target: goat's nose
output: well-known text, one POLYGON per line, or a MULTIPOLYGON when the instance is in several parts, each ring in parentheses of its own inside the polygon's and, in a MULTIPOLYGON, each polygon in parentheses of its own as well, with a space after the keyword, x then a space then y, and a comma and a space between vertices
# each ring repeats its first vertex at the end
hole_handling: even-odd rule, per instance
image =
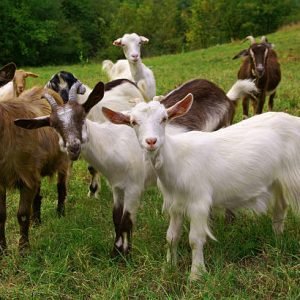
POLYGON ((150 146, 154 146, 156 144, 157 140, 157 138, 146 138, 146 143, 150 146))
POLYGON ((137 54, 132 54, 131 57, 135 59, 136 59, 140 56, 137 54))

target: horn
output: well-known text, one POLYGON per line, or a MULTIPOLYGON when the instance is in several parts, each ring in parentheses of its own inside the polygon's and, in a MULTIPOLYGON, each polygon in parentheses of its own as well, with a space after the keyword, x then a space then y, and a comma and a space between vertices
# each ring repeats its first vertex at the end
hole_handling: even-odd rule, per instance
POLYGON ((252 36, 247 36, 243 41, 243 43, 248 40, 251 42, 251 45, 255 43, 256 43, 255 38, 252 36))
POLYGON ((84 94, 86 90, 85 88, 79 80, 77 80, 72 86, 69 92, 69 101, 77 101, 77 94, 84 94))
POLYGON ((269 43, 267 38, 265 37, 267 36, 262 36, 261 39, 261 43, 267 43, 268 44, 269 43))
POLYGON ((48 102, 50 105, 53 111, 54 109, 54 111, 57 110, 58 105, 54 98, 49 94, 47 93, 46 92, 43 96, 48 102))

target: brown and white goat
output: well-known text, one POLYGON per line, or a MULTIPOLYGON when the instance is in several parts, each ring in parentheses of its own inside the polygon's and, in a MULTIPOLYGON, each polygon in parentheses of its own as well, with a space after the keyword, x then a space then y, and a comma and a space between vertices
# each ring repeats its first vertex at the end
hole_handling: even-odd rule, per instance
POLYGON ((13 80, 15 73, 16 69, 16 65, 14 63, 10 63, 4 66, 0 69, 0 87, 4 86, 6 84, 10 81, 13 80))
MULTIPOLYGON (((57 189, 58 191, 58 205, 57 210, 60 215, 64 215, 64 202, 66 195, 66 184, 69 170, 70 162, 66 153, 61 151, 59 143, 59 138, 56 132, 50 128, 43 128, 36 131, 27 130, 16 126, 14 123, 15 119, 24 118, 40 117, 51 113, 50 104, 41 96, 48 90, 36 87, 22 93, 21 97, 12 99, 8 101, 0 103, 0 167, 1 171, 0 176, 0 252, 3 252, 6 248, 5 228, 6 216, 6 190, 17 188, 20 192, 20 200, 17 216, 20 228, 19 250, 23 250, 29 247, 29 240, 28 236, 30 223, 31 211, 33 208, 33 213, 32 217, 38 222, 40 222, 40 211, 41 197, 39 193, 41 181, 41 178, 45 176, 53 176, 57 171, 58 177, 57 189)), ((61 97, 50 90, 48 92, 52 94, 58 103, 63 103, 61 97)))
MULTIPOLYGON (((278 61, 276 52, 272 49, 273 45, 267 41, 266 37, 262 37, 261 43, 257 43, 253 36, 249 36, 245 39, 251 40, 251 44, 249 48, 241 51, 233 59, 240 57, 244 57, 242 64, 238 72, 238 79, 250 79, 254 80, 255 84, 258 89, 258 93, 254 96, 250 97, 253 107, 253 114, 262 114, 266 96, 269 96, 268 108, 269 112, 273 110, 273 105, 276 89, 281 79, 281 74, 280 65, 278 61)), ((247 96, 243 98, 243 117, 248 118, 249 97, 247 96)))
POLYGON ((25 71, 20 69, 21 70, 16 70, 12 81, 9 82, 0 89, 0 101, 4 101, 15 97, 19 97, 21 93, 25 90, 26 86, 26 78, 31 77, 35 78, 39 76, 38 75, 34 73, 25 71))

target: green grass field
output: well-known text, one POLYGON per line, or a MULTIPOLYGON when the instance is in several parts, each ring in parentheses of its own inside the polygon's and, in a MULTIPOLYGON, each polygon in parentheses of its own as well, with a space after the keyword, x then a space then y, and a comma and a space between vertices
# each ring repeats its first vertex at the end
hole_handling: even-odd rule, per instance
MULTIPOLYGON (((89 177, 86 164, 83 160, 74 163, 69 185, 68 199, 66 205, 66 217, 58 218, 56 214, 56 182, 44 179, 42 189, 43 198, 42 213, 43 222, 41 226, 32 228, 30 232, 31 252, 25 257, 20 257, 17 250, 18 226, 16 216, 18 204, 18 194, 12 191, 8 196, 8 214, 6 231, 9 254, 0 260, 0 299, 219 299, 223 298, 236 299, 300 299, 300 218, 289 211, 284 234, 278 238, 272 232, 270 215, 258 216, 246 211, 238 212, 236 221, 231 225, 225 225, 223 213, 216 211, 212 225, 212 229, 218 241, 209 240, 205 246, 205 258, 208 271, 199 282, 189 282, 188 278, 191 261, 191 256, 187 234, 189 226, 186 221, 179 249, 179 264, 177 269, 168 266, 165 259, 166 249, 165 237, 169 219, 161 213, 162 198, 157 189, 148 190, 143 197, 134 232, 132 255, 128 260, 114 260, 109 257, 114 237, 112 218, 112 196, 106 181, 102 180, 101 200, 87 197, 89 177)), ((211 80, 227 91, 235 81, 240 61, 233 61, 232 57, 247 45, 237 42, 192 52, 144 59, 145 64, 151 66, 156 76, 158 94, 165 93, 187 80, 198 77, 211 80)), ((269 40, 275 44, 282 68, 282 78, 274 105, 275 111, 284 111, 300 116, 300 25, 295 25, 268 36, 269 40)), ((45 84, 53 74, 61 70, 67 70, 74 73, 83 82, 91 86, 100 80, 106 81, 99 62, 95 64, 33 68, 26 68, 41 75, 37 80, 30 79, 29 84, 45 84)), ((241 120, 240 104, 236 116, 236 122, 241 120)))

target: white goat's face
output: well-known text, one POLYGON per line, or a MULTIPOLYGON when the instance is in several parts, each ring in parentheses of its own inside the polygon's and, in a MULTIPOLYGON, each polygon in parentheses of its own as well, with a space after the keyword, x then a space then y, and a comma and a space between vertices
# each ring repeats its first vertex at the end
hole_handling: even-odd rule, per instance
POLYGON ((123 49, 126 59, 132 63, 134 63, 138 62, 141 58, 141 45, 150 41, 146 38, 142 36, 137 35, 136 33, 131 33, 133 34, 124 34, 124 36, 123 37, 116 40, 115 40, 113 44, 117 46, 121 46, 123 49))
POLYGON ((148 103, 141 103, 135 106, 132 110, 130 114, 130 122, 135 131, 140 144, 142 148, 151 153, 155 153, 163 144, 165 139, 165 130, 166 122, 168 118, 166 109, 163 105, 156 101, 152 101, 148 103))

